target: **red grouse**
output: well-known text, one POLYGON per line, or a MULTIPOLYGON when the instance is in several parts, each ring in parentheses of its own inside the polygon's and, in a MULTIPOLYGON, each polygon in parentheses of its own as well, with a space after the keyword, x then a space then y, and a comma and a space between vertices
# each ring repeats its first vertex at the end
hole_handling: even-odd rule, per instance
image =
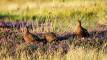
POLYGON ((50 32, 46 33, 43 35, 45 40, 48 42, 56 41, 57 39, 57 37, 55 33, 53 32, 50 32))
POLYGON ((78 23, 75 30, 75 35, 80 38, 90 37, 89 36, 89 34, 87 30, 81 26, 81 21, 79 20, 78 19, 78 23))
POLYGON ((28 28, 26 27, 22 28, 21 27, 22 34, 24 39, 26 43, 35 44, 36 44, 41 41, 43 40, 40 38, 40 36, 34 34, 29 32, 28 28))

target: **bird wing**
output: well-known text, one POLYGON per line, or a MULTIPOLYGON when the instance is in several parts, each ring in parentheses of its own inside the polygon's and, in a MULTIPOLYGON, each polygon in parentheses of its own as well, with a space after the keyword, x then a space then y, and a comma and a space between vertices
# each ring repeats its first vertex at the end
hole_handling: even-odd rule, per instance
POLYGON ((39 41, 43 40, 42 39, 39 35, 32 34, 33 39, 39 41))
POLYGON ((84 28, 82 28, 82 29, 87 36, 89 36, 89 35, 88 31, 84 28))

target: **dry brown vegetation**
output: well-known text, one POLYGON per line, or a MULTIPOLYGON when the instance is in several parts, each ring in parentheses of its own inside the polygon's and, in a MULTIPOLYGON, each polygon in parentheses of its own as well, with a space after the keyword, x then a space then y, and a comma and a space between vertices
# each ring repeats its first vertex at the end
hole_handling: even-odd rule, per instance
POLYGON ((0 0, 0 20, 4 21, 4 23, 0 21, 0 60, 107 60, 107 15, 107 1, 103 0, 78 0, 0 0), (80 25, 78 30, 77 28, 77 32, 79 29, 79 35, 82 35, 84 38, 86 34, 82 34, 85 32, 80 33, 82 29, 83 32, 85 27, 85 30, 87 30, 90 36, 87 38, 82 39, 78 38, 75 38, 75 36, 73 33, 73 31, 76 25, 78 26, 77 18, 79 18, 81 22, 81 28, 80 25), (22 33, 19 29, 21 25, 28 26, 28 29, 22 27, 24 31, 22 33), (58 40, 58 43, 52 41, 58 40), (35 42, 39 42, 36 44, 31 44, 35 42), (46 40, 47 43, 42 42, 45 40, 46 40), (28 44, 24 43, 26 42, 30 42, 28 44), (38 41, 42 39, 43 39, 41 43, 41 41, 38 41), (22 41, 26 40, 25 41, 25 42, 22 41))

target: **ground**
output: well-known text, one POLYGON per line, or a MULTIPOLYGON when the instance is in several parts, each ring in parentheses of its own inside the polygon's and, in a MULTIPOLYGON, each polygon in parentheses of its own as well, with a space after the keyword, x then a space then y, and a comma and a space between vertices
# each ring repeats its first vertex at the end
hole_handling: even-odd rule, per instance
POLYGON ((107 13, 106 7, 107 5, 107 1, 103 0, 95 0, 91 1, 83 0, 75 0, 77 1, 71 0, 56 0, 52 1, 46 0, 45 1, 39 0, 34 0, 28 1, 22 0, 16 1, 18 0, 1 0, 0 9, 0 59, 3 60, 79 60, 106 60, 107 58, 107 16, 106 12, 107 13), (50 31, 55 32, 58 38, 58 42, 56 42, 48 43, 44 44, 41 42, 35 45, 25 43, 20 30, 20 27, 25 27, 23 26, 27 26, 29 27, 29 31, 32 33, 40 35, 50 31), (78 38, 75 37, 73 33, 75 27, 78 19, 81 20, 82 26, 87 29, 90 35, 90 37, 84 39, 78 38))

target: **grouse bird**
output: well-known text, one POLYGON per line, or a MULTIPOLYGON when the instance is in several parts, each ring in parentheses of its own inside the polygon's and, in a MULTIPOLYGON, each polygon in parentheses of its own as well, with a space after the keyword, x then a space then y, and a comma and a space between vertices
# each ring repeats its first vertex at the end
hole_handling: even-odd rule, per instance
POLYGON ((75 35, 80 38, 90 37, 89 36, 89 34, 87 30, 81 26, 81 21, 79 20, 78 19, 78 23, 75 30, 75 35))
POLYGON ((36 44, 43 41, 43 39, 38 35, 36 35, 32 33, 30 33, 27 27, 23 27, 25 28, 21 28, 22 34, 23 37, 26 43, 32 44, 36 44))
POLYGON ((43 36, 46 41, 50 43, 50 42, 58 40, 57 39, 57 37, 55 33, 53 32, 48 32, 43 35, 43 36))

